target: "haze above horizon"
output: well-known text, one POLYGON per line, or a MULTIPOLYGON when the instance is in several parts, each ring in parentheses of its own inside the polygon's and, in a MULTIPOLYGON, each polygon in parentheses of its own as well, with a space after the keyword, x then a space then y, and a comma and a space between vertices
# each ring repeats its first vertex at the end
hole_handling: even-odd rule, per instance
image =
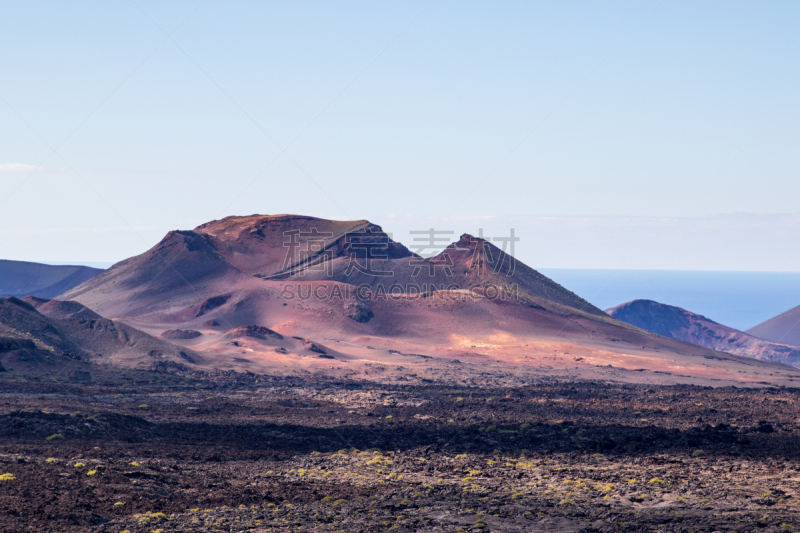
POLYGON ((0 256, 6 260, 114 262, 144 252, 172 229, 187 229, 231 214, 296 213, 330 218, 371 220, 411 247, 410 231, 436 229, 506 236, 512 227, 520 238, 516 257, 536 268, 800 271, 800 252, 792 245, 800 228, 800 153, 795 149, 800 139, 800 36, 794 31, 800 8, 796 3, 584 2, 557 5, 457 3, 453 2, 238 4, 207 2, 138 2, 69 5, 53 2, 7 5, 0 24, 0 256))

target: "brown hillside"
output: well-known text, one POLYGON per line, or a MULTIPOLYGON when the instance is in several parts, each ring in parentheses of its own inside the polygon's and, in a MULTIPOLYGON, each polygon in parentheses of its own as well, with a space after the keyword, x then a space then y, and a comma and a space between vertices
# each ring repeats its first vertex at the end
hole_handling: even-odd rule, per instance
MULTIPOLYGON (((742 383, 762 380, 776 370, 771 366, 672 339, 666 339, 618 321, 486 241, 464 235, 435 257, 423 259, 389 238, 380 227, 367 221, 340 222, 293 215, 231 217, 201 225, 193 231, 172 231, 150 251, 122 262, 60 298, 81 302, 94 312, 202 354, 210 368, 287 373, 322 372, 336 376, 358 376, 397 381, 409 374, 456 381, 479 375, 504 375, 513 380, 524 372, 554 372, 594 378, 611 373, 618 379, 641 379, 636 375, 617 376, 620 369, 660 371, 659 379, 716 379, 742 383), (283 336, 253 336, 261 327, 283 336)), ((780 365, 778 372, 795 372, 780 365)))

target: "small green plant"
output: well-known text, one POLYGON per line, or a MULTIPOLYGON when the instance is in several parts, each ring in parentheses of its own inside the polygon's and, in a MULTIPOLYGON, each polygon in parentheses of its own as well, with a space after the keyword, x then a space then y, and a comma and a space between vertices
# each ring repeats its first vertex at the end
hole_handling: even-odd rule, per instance
POLYGON ((141 409, 147 409, 149 407, 148 404, 144 403, 137 406, 141 409))
POLYGON ((649 483, 654 484, 662 484, 666 483, 662 479, 655 477, 649 481, 649 483))
POLYGON ((115 507, 122 506, 126 503, 119 501, 118 501, 113 504, 115 507))
POLYGON ((85 467, 85 464, 81 462, 78 462, 74 464, 74 467, 77 468, 85 467))
POLYGON ((46 459, 47 464, 48 463, 53 463, 57 462, 57 459, 52 457, 50 457, 46 459))
POLYGON ((62 440, 65 438, 62 434, 58 433, 46 437, 46 440, 51 441, 58 440, 62 440))
POLYGON ((692 453, 692 457, 700 457, 705 456, 705 452, 699 448, 692 453))
POLYGON ((87 472, 87 476, 93 476, 97 474, 99 472, 95 469, 94 469, 87 472))
POLYGON ((461 459, 465 459, 467 458, 467 454, 459 454, 455 456, 455 458, 456 460, 461 459))
POLYGON ((134 461, 129 463, 130 466, 138 467, 140 466, 138 462, 134 461))
POLYGON ((5 473, 1 475, 0 476, 0 481, 10 481, 15 480, 15 476, 11 473, 5 473))

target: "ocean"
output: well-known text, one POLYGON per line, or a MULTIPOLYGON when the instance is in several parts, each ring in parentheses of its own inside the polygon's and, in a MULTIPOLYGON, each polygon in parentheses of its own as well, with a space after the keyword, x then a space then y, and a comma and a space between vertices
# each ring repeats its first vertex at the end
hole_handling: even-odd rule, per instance
POLYGON ((605 309, 636 299, 647 299, 680 307, 736 329, 745 330, 800 304, 800 273, 786 272, 677 271, 633 270, 552 269, 537 269, 542 273, 601 309, 605 309))

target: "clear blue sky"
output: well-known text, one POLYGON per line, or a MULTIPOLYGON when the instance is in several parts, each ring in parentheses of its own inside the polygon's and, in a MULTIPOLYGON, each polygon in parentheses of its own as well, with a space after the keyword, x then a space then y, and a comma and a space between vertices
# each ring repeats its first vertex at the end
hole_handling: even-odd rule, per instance
POLYGON ((0 26, 0 258, 37 261, 116 261, 146 250, 167 232, 231 214, 304 213, 323 217, 373 220, 409 245, 408 230, 431 227, 475 234, 480 226, 496 233, 517 227, 519 258, 539 267, 800 270, 800 255, 794 242, 800 225, 800 35, 798 2, 431 2, 137 2, 24 2, 4 4, 0 26))

